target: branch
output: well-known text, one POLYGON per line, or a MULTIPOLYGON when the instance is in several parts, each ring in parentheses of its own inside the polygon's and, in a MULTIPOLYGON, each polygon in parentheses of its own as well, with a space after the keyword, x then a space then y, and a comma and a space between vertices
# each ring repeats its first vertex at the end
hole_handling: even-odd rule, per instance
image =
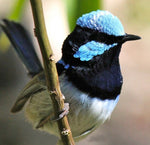
MULTIPOLYGON (((34 20, 35 28, 35 34, 37 38, 39 44, 43 59, 45 72, 47 87, 48 90, 51 98, 54 109, 54 113, 56 118, 58 118, 59 112, 63 110, 64 106, 64 103, 63 96, 61 93, 59 85, 58 76, 56 67, 55 62, 53 58, 53 53, 51 48, 50 45, 47 34, 44 20, 43 11, 41 0, 30 0, 34 20)), ((57 121, 61 139, 64 145, 74 145, 74 143, 72 135, 66 115, 65 117, 57 121), (67 131, 67 134, 63 132, 67 131)))

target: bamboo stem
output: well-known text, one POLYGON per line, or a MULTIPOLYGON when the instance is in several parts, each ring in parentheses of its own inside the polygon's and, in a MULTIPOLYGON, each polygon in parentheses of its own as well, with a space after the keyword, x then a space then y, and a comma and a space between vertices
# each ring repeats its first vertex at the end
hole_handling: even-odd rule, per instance
MULTIPOLYGON (((48 90, 53 104, 55 117, 58 118, 59 113, 64 107, 64 102, 63 97, 61 93, 59 84, 57 71, 54 59, 53 58, 53 53, 51 48, 50 45, 47 34, 45 24, 43 13, 42 3, 41 0, 30 0, 33 15, 35 27, 35 34, 37 38, 40 48, 41 51, 44 64, 44 68, 45 72, 47 87, 48 90)), ((66 115, 65 117, 57 121, 61 139, 64 145, 74 145, 74 143, 72 135, 66 115)))

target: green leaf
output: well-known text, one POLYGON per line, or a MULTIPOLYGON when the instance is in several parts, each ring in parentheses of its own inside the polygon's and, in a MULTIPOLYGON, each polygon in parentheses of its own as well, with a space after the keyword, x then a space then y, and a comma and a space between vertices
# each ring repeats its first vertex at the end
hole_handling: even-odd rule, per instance
POLYGON ((25 5, 26 1, 27 0, 15 0, 15 2, 10 14, 8 17, 9 19, 16 20, 20 20, 21 17, 24 10, 25 5))
MULTIPOLYGON (((21 19, 22 13, 23 13, 26 1, 27 0, 15 0, 14 3, 13 8, 12 6, 12 10, 10 10, 10 13, 7 17, 7 18, 12 20, 19 21, 21 19)), ((1 32, 0 37, 0 51, 3 52, 7 51, 10 45, 10 43, 8 39, 3 32, 2 34, 1 32)))
POLYGON ((66 7, 66 11, 67 13, 69 26, 71 31, 72 31, 75 26, 77 18, 81 16, 81 15, 89 12, 92 11, 99 9, 102 9, 103 1, 101 0, 64 0, 66 7))

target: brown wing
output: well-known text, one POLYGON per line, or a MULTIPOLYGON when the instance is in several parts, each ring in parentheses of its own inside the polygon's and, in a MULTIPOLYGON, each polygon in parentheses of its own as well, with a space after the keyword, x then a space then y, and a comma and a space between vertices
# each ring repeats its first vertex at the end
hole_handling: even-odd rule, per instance
POLYGON ((21 110, 22 110, 23 107, 30 97, 33 94, 37 92, 42 91, 46 89, 45 79, 44 72, 41 73, 32 78, 32 80, 27 84, 18 97, 16 101, 11 110, 12 113, 15 113, 21 110))

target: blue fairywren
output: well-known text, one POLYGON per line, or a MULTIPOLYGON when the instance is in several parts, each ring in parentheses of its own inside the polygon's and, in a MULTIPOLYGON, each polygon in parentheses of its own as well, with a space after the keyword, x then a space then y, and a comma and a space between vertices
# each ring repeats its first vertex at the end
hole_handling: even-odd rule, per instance
MULTIPOLYGON (((107 11, 97 10, 83 15, 77 20, 75 29, 73 31, 65 40, 62 47, 62 58, 56 63, 59 77, 61 91, 65 97, 65 102, 69 103, 70 107, 68 117, 69 122, 74 139, 77 141, 84 137, 96 129, 100 125, 106 121, 110 116, 118 101, 123 81, 120 68, 119 59, 119 54, 123 43, 127 41, 140 39, 140 37, 138 36, 125 33, 122 24, 118 18, 107 11)), ((53 115, 53 110, 47 89, 42 66, 37 56, 31 41, 25 29, 19 24, 8 20, 4 20, 1 26, 5 33, 6 33, 27 69, 29 73, 32 77, 31 81, 27 84, 18 97, 11 111, 16 113, 24 108, 26 116, 35 128, 46 131, 59 137, 59 134, 57 128, 56 123, 50 119, 53 115)))

